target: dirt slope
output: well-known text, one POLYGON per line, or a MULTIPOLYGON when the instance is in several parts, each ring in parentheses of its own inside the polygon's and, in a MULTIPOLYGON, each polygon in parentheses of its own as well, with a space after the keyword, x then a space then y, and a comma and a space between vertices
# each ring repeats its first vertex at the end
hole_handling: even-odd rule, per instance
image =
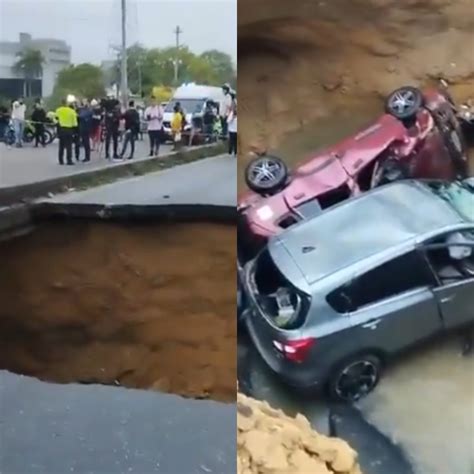
POLYGON ((342 0, 320 1, 298 0, 294 2, 283 0, 239 0, 239 103, 243 116, 240 131, 244 152, 252 145, 275 147, 286 132, 295 130, 309 122, 336 116, 342 108, 353 108, 354 112, 374 106, 391 90, 401 85, 409 84, 422 85, 436 81, 440 77, 446 78, 452 85, 455 98, 461 101, 474 96, 474 12, 472 0, 342 0))
POLYGON ((234 401, 236 367, 235 280, 236 239, 234 226, 205 223, 131 226, 94 223, 57 224, 41 226, 31 235, 0 244, 1 271, 0 277, 0 368, 56 382, 101 383, 159 390, 191 397, 234 401))
POLYGON ((320 435, 312 430, 307 419, 300 415, 293 419, 287 416, 280 410, 274 410, 265 402, 257 401, 238 393, 237 404, 237 442, 238 446, 237 469, 238 474, 330 474, 334 473, 343 474, 361 474, 360 468, 357 463, 356 454, 347 443, 341 440, 320 435))

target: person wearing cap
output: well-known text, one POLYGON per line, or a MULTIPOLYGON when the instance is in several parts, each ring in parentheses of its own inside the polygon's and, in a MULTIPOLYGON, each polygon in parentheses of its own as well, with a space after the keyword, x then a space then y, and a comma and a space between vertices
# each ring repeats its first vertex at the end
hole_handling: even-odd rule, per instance
POLYGON ((77 114, 68 104, 66 100, 63 100, 61 106, 56 110, 56 114, 58 125, 59 146, 58 157, 60 165, 64 165, 64 153, 66 150, 66 155, 67 165, 74 165, 72 158, 72 152, 73 134, 78 125, 77 114))
POLYGON ((230 93, 231 89, 230 85, 227 83, 222 86, 222 90, 225 98, 221 101, 219 113, 221 122, 222 132, 222 137, 225 138, 227 137, 228 129, 227 118, 230 112, 232 100, 230 93))

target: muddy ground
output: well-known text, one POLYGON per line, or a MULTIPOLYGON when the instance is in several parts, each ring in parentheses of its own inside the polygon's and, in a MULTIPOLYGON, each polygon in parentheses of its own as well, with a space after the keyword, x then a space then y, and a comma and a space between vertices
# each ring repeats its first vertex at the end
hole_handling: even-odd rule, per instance
POLYGON ((436 82, 439 77, 445 78, 452 86, 453 95, 459 102, 474 97, 474 56, 471 51, 474 40, 474 12, 471 0, 334 0, 326 1, 298 0, 294 2, 283 0, 238 0, 239 38, 239 106, 242 118, 239 131, 243 155, 252 146, 274 148, 280 145, 285 134, 310 125, 314 134, 318 134, 319 125, 349 112, 355 117, 380 108, 383 98, 393 89, 405 84, 422 85, 436 82))
POLYGON ((185 396, 230 401, 235 399, 236 348, 235 305, 235 280, 236 234, 233 226, 203 223, 137 226, 82 222, 49 224, 41 226, 31 235, 0 244, 0 259, 2 266, 0 279, 0 368, 50 381, 112 384, 171 392, 185 396))

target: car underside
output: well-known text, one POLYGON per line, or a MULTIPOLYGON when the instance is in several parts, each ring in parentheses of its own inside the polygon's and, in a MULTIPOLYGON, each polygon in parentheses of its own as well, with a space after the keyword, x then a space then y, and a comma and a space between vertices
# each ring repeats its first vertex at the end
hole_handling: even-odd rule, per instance
POLYGON ((284 161, 277 157, 265 154, 257 157, 246 167, 245 178, 250 191, 239 199, 239 242, 241 258, 245 260, 252 256, 270 236, 278 234, 303 220, 310 219, 337 203, 375 187, 401 179, 410 178, 419 178, 452 180, 467 177, 467 155, 463 130, 469 123, 465 108, 463 120, 446 90, 429 90, 422 92, 412 87, 402 87, 387 97, 385 109, 386 113, 364 130, 323 151, 316 153, 289 173, 284 161))

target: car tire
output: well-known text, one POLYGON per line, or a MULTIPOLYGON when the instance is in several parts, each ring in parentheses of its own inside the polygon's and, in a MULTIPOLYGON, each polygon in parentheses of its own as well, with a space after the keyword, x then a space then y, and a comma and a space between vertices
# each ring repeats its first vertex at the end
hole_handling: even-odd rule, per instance
POLYGON ((374 390, 378 383, 381 377, 383 369, 382 360, 378 356, 368 353, 350 357, 339 363, 332 373, 327 384, 327 393, 330 399, 334 401, 346 403, 353 403, 359 400, 374 390), (356 377, 359 370, 361 377, 356 377))
POLYGON ((262 195, 268 195, 276 192, 282 189, 288 180, 289 173, 286 164, 281 158, 270 155, 264 155, 250 161, 245 170, 245 181, 250 190, 262 195))
POLYGON ((385 112, 404 122, 409 120, 415 118, 419 110, 423 105, 423 96, 420 90, 414 87, 409 86, 405 86, 394 91, 388 96, 385 102, 385 112))

